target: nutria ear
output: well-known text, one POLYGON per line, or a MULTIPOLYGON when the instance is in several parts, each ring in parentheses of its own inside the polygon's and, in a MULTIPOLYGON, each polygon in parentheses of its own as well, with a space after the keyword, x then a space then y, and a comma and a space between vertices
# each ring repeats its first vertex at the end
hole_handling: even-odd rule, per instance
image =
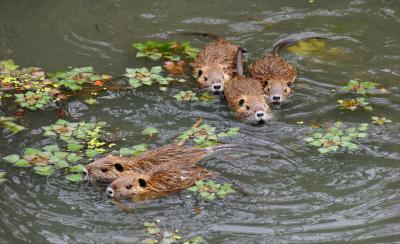
POLYGON ((143 188, 145 188, 147 185, 147 183, 144 179, 140 178, 139 177, 138 183, 139 181, 139 186, 143 188))
POLYGON ((123 172, 124 168, 123 167, 120 163, 115 163, 114 166, 117 171, 122 172, 123 172))

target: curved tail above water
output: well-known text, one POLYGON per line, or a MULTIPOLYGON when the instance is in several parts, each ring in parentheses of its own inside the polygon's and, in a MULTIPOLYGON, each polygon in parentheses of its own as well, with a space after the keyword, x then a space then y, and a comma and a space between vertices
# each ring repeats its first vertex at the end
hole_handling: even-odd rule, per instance
POLYGON ((279 43, 274 46, 271 52, 271 54, 276 55, 280 52, 281 49, 289 45, 296 43, 300 41, 303 41, 311 39, 328 39, 327 37, 317 36, 307 36, 309 37, 304 37, 292 38, 280 41, 279 43))

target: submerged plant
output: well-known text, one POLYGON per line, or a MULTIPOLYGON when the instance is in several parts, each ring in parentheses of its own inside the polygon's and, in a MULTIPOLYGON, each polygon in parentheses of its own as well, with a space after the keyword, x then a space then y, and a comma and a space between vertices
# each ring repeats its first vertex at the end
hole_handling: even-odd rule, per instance
POLYGON ((317 147, 320 153, 326 153, 339 150, 341 148, 345 149, 354 150, 358 149, 358 145, 356 143, 356 139, 361 138, 365 138, 369 135, 365 132, 368 128, 368 123, 363 123, 356 127, 349 128, 347 129, 343 128, 343 123, 339 122, 335 122, 335 126, 322 130, 315 132, 309 137, 304 138, 303 140, 312 146, 317 147))
POLYGON ((198 145, 202 147, 206 147, 217 144, 219 143, 217 139, 230 136, 233 136, 237 134, 239 130, 240 129, 236 127, 234 128, 230 128, 228 131, 215 134, 216 127, 212 127, 207 124, 201 124, 203 125, 197 127, 193 127, 190 129, 182 133, 178 138, 182 140, 186 140, 193 137, 193 141, 198 145))
POLYGON ((343 87, 340 89, 344 91, 355 92, 362 95, 366 95, 366 94, 371 92, 371 89, 375 89, 378 85, 378 83, 374 82, 366 81, 350 80, 345 87, 343 87))
POLYGON ((6 181, 5 177, 6 173, 7 172, 1 171, 0 172, 0 184, 6 181))
MULTIPOLYGON (((149 85, 149 86, 155 83, 157 83, 160 85, 160 89, 165 90, 167 85, 172 81, 177 79, 175 79, 171 77, 163 77, 161 74, 162 70, 162 66, 155 66, 150 69, 150 70, 144 67, 142 68, 131 69, 127 68, 125 76, 129 79, 129 83, 132 87, 137 88, 143 85, 149 85)), ((185 82, 185 80, 183 79, 178 79, 177 81, 181 82, 185 82)))
POLYGON ((154 244, 158 243, 167 244, 177 243, 190 244, 203 244, 207 243, 204 239, 198 236, 184 241, 182 241, 182 237, 178 234, 179 230, 175 230, 171 232, 167 231, 162 231, 160 227, 159 226, 160 221, 158 220, 155 222, 144 222, 143 225, 145 228, 145 233, 150 236, 152 237, 147 239, 146 239, 141 242, 143 244, 154 244))
POLYGON ((25 127, 19 125, 14 122, 17 119, 14 117, 8 117, 0 116, 0 126, 1 126, 9 130, 14 134, 19 132, 25 129, 25 127))
POLYGON ((360 107, 361 107, 368 111, 372 111, 373 110, 372 108, 369 104, 369 102, 365 101, 365 99, 366 98, 360 97, 355 99, 351 99, 337 100, 337 101, 341 109, 346 109, 354 111, 355 110, 360 107))
POLYGON ((139 43, 133 44, 133 47, 138 50, 136 57, 147 57, 154 61, 158 60, 162 58, 169 60, 175 61, 179 61, 182 54, 188 57, 188 58, 192 58, 196 57, 199 51, 198 49, 191 47, 189 42, 184 42, 180 44, 176 41, 164 42, 152 41, 150 40, 143 43, 139 43))
POLYGON ((374 124, 382 125, 386 123, 392 123, 392 121, 391 120, 384 117, 382 117, 372 116, 371 118, 374 124))
POLYGON ((325 40, 319 39, 313 38, 315 39, 312 39, 300 41, 295 45, 293 45, 287 48, 287 50, 298 55, 306 55, 316 51, 318 51, 324 48, 325 48, 326 44, 325 40))
POLYGON ((219 184, 214 181, 210 180, 206 181, 196 181, 195 185, 189 188, 188 187, 188 191, 195 192, 199 194, 204 200, 212 201, 216 199, 217 197, 221 199, 225 198, 226 195, 231 193, 235 193, 235 191, 232 186, 232 184, 219 184))

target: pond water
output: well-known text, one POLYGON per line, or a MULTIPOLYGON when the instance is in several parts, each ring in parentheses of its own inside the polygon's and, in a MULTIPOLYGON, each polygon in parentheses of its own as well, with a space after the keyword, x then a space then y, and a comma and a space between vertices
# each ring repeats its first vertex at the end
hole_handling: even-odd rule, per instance
MULTIPOLYGON (((311 4, 308 0, 196 1, 190 0, 162 1, 125 0, 95 1, 37 1, 0 1, 0 59, 11 58, 24 67, 39 66, 47 70, 61 70, 66 68, 93 65, 99 72, 119 76, 128 67, 151 67, 162 63, 136 57, 130 44, 151 39, 187 40, 197 47, 204 47, 211 39, 191 36, 167 36, 177 30, 214 32, 247 49, 246 59, 248 64, 268 51, 279 40, 289 36, 315 34, 332 36, 325 49, 342 50, 338 52, 320 52, 302 56, 285 51, 281 54, 298 68, 298 79, 294 87, 295 92, 288 102, 274 111, 275 118, 263 127, 251 127, 238 121, 222 99, 209 104, 176 102, 172 96, 182 90, 200 91, 194 80, 173 86, 164 94, 155 86, 140 88, 133 92, 104 92, 98 98, 100 104, 88 106, 79 97, 68 102, 69 121, 104 121, 127 140, 117 143, 120 147, 145 142, 146 138, 139 133, 148 126, 157 128, 161 133, 149 143, 152 147, 164 145, 171 142, 183 131, 190 127, 198 117, 221 130, 231 127, 240 127, 240 133, 233 139, 227 138, 223 142, 250 145, 252 150, 231 150, 203 160, 202 165, 234 181, 243 188, 243 193, 229 195, 226 199, 211 203, 188 197, 185 192, 148 202, 133 204, 133 211, 127 211, 112 203, 103 192, 90 185, 69 183, 62 177, 44 177, 34 174, 31 169, 17 168, 5 163, 0 163, 0 170, 7 171, 7 181, 0 185, 0 243, 135 243, 147 238, 142 222, 160 220, 161 228, 167 230, 178 229, 184 239, 200 235, 210 243, 296 243, 353 241, 358 242, 391 242, 400 240, 400 112, 400 4, 391 0, 369 1, 365 0, 315 1, 311 4), (311 125, 328 125, 336 121, 342 121, 347 125, 366 122, 371 124, 371 116, 388 117, 394 122, 382 126, 370 125, 368 138, 360 140, 360 149, 352 152, 342 151, 322 155, 314 148, 307 145, 302 139, 310 134, 311 125), (338 108, 336 100, 355 96, 334 92, 352 78, 376 81, 389 92, 372 95, 370 101, 374 111, 345 111, 338 108)), ((26 112, 21 123, 29 129, 14 136, 3 135, 0 139, 0 157, 14 153, 21 153, 25 148, 45 145, 46 141, 38 134, 38 127, 54 123, 57 119, 57 112, 51 111, 26 112)))

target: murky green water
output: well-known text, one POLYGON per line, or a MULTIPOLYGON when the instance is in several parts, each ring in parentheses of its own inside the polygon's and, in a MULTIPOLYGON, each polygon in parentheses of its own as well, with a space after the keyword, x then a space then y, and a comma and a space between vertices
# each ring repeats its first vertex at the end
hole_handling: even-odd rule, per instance
MULTIPOLYGON (((309 56, 299 56, 286 52, 282 55, 297 66, 299 75, 294 94, 288 103, 275 112, 275 119, 263 127, 251 127, 238 122, 223 101, 207 105, 199 103, 178 103, 171 97, 181 89, 198 89, 194 82, 172 87, 167 93, 160 93, 157 87, 143 88, 131 93, 116 93, 106 92, 99 97, 100 104, 88 107, 79 98, 69 102, 68 109, 72 116, 71 120, 106 121, 128 139, 117 146, 141 144, 145 139, 139 132, 150 126, 160 129, 160 134, 151 146, 165 145, 193 123, 197 117, 203 117, 206 122, 220 129, 241 126, 240 134, 232 141, 253 146, 251 151, 230 151, 202 161, 203 165, 237 182, 247 194, 230 195, 225 201, 209 203, 188 198, 182 193, 143 204, 135 204, 135 212, 126 212, 109 201, 103 193, 86 184, 69 184, 61 177, 41 177, 26 169, 19 169, 3 163, 0 168, 8 172, 8 180, 0 186, 0 242, 5 243, 126 243, 135 243, 145 238, 142 222, 160 219, 162 228, 179 229, 183 237, 201 236, 211 243, 341 242, 346 241, 373 242, 392 242, 400 240, 400 138, 399 134, 400 108, 400 4, 395 0, 369 1, 362 0, 328 1, 317 0, 312 4, 305 0, 289 1, 278 0, 262 1, 161 1, 105 1, 50 1, 6 0, 0 2, 0 59, 11 58, 23 66, 39 66, 47 70, 57 70, 69 67, 93 65, 100 73, 122 74, 126 67, 154 66, 159 63, 136 58, 130 43, 161 37, 178 30, 215 32, 248 49, 247 60, 251 61, 268 51, 275 42, 290 35, 315 33, 331 35, 333 40, 328 41, 328 48, 338 48, 344 51, 338 54, 321 53, 309 56), (371 115, 391 118, 395 123, 382 126, 371 126, 368 138, 362 141, 359 151, 347 153, 340 152, 323 156, 302 141, 313 123, 325 124, 339 120, 349 123, 371 122, 371 115), (340 111, 336 105, 336 100, 347 96, 331 92, 352 78, 378 81, 390 93, 374 95, 370 100, 375 111, 340 111), (304 121, 304 126, 298 125, 296 121, 304 121), (197 215, 195 208, 202 210, 197 215)), ((54 111, 25 113, 22 124, 31 129, 12 137, 3 135, 0 139, 0 156, 21 152, 27 147, 45 145, 46 141, 38 133, 37 128, 54 122, 58 118, 54 111)), ((203 47, 209 40, 200 37, 176 36, 177 40, 190 40, 196 47, 203 47)))

